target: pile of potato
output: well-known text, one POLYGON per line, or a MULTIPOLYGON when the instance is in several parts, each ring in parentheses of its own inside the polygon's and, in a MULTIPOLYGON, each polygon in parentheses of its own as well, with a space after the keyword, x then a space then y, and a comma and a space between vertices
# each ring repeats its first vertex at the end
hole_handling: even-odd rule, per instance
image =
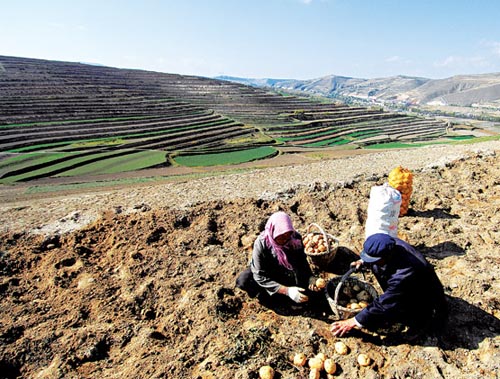
MULTIPOLYGON (((309 379, 318 379, 322 377, 321 373, 324 371, 327 379, 333 379, 335 378, 334 374, 338 371, 339 367, 332 357, 328 357, 323 353, 319 353, 312 357, 308 358, 303 352, 299 352, 290 357, 293 365, 300 368, 303 367, 309 367, 309 379)), ((259 371, 259 379, 274 379, 275 371, 269 366, 262 366, 259 371)), ((334 345, 335 353, 339 355, 345 355, 349 354, 351 350, 349 348, 343 341, 337 341, 334 345)), ((357 355, 357 362, 359 366, 368 366, 372 363, 372 359, 366 354, 362 353, 357 355)))
POLYGON ((363 309, 369 305, 373 300, 373 299, 369 292, 365 290, 357 284, 347 281, 342 285, 337 301, 339 305, 352 310, 359 310, 363 309))
POLYGON ((328 379, 333 378, 333 374, 337 371, 337 365, 332 358, 327 358, 324 353, 319 353, 315 356, 308 359, 304 353, 296 353, 293 358, 293 363, 295 366, 302 367, 307 363, 310 369, 309 376, 310 379, 319 379, 322 371, 325 371, 328 379))
POLYGON ((307 233, 303 239, 303 243, 305 248, 305 252, 312 255, 317 254, 323 253, 328 251, 328 243, 329 245, 330 251, 335 249, 335 240, 331 239, 325 240, 325 236, 323 234, 307 233))

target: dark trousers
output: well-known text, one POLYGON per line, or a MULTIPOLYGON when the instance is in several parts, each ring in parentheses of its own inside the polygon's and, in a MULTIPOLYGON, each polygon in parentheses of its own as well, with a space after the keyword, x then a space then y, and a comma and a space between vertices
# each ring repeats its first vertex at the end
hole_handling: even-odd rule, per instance
POLYGON ((331 312, 329 305, 323 292, 313 292, 306 289, 305 293, 309 298, 309 302, 300 304, 296 303, 287 296, 278 294, 271 295, 254 280, 251 270, 248 268, 239 275, 236 281, 236 287, 237 287, 243 290, 252 298, 257 298, 261 304, 269 308, 276 310, 283 308, 287 309, 299 307, 304 308, 309 308, 316 312, 331 312))
POLYGON ((257 296, 261 293, 268 293, 261 287, 260 287, 254 279, 250 268, 245 269, 238 277, 236 281, 236 287, 246 291, 251 298, 255 298, 257 296))

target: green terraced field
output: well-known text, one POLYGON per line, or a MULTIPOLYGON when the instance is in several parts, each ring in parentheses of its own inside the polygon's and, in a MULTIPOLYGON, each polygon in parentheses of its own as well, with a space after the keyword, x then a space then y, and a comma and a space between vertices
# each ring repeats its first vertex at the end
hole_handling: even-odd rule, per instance
POLYGON ((252 149, 222 153, 210 154, 179 156, 174 158, 175 163, 180 165, 192 167, 201 166, 206 166, 229 165, 252 161, 273 156, 277 154, 277 150, 272 147, 265 146, 252 149))
POLYGON ((74 169, 69 170, 57 175, 61 177, 87 175, 112 174, 121 172, 134 171, 152 167, 166 163, 166 153, 159 151, 140 151, 123 156, 116 157, 91 163, 74 169))

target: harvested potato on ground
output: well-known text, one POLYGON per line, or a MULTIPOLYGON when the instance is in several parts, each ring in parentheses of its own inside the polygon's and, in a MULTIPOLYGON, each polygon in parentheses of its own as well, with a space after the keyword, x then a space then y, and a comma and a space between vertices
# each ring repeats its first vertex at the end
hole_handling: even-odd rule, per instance
POLYGON ((346 355, 349 351, 349 349, 346 344, 340 341, 338 342, 336 342, 334 346, 336 352, 341 355, 346 355))
POLYGON ((325 370, 327 374, 333 374, 336 372, 337 366, 333 359, 329 358, 325 360, 324 365, 324 370, 325 370))
POLYGON ((307 358, 305 354, 303 353, 296 353, 294 356, 293 360, 293 364, 300 367, 304 366, 307 361, 307 358))
POLYGON ((371 362, 371 360, 369 356, 365 354, 361 353, 363 354, 359 354, 357 358, 357 361, 360 366, 368 366, 371 362))
POLYGON ((309 375, 309 379, 320 379, 320 376, 321 370, 314 368, 313 367, 310 371, 309 375))
POLYGON ((320 359, 324 362, 326 359, 326 355, 323 353, 318 353, 316 356, 316 358, 320 359))
POLYGON ((262 379, 273 379, 274 377, 274 370, 272 367, 268 366, 262 366, 259 370, 259 378, 262 379))
POLYGON ((322 370, 324 366, 324 362, 321 358, 315 357, 309 359, 308 364, 311 369, 317 369, 321 371, 322 370))

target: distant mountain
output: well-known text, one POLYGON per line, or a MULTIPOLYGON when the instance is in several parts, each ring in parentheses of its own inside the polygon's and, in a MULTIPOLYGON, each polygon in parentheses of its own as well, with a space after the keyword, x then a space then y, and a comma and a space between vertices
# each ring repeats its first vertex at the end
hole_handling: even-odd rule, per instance
POLYGON ((332 75, 308 80, 280 79, 253 79, 222 76, 216 79, 226 80, 259 87, 270 87, 274 89, 294 92, 298 92, 335 98, 354 98, 362 101, 383 103, 388 102, 398 102, 419 105, 430 105, 434 104, 468 106, 475 104, 491 104, 495 106, 500 106, 500 73, 476 75, 461 75, 443 79, 431 79, 419 77, 399 76, 370 79, 355 78, 332 75))

